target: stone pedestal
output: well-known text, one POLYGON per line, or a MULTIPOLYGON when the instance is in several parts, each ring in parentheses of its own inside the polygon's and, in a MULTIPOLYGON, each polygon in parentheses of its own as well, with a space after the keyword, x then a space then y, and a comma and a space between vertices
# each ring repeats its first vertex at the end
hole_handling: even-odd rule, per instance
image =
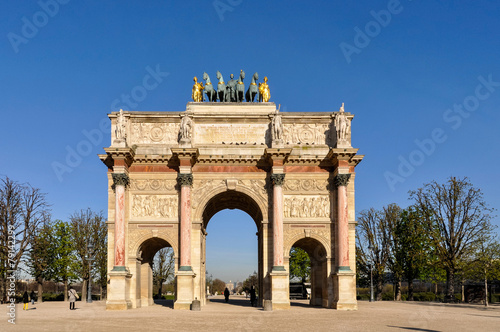
POLYGON ((106 303, 106 310, 124 310, 132 308, 132 303, 129 296, 130 280, 132 276, 125 268, 119 267, 114 267, 117 268, 109 272, 109 276, 108 297, 106 303))
POLYGON ((271 292, 272 310, 290 309, 289 292, 289 276, 288 272, 284 271, 274 271, 270 273, 271 285, 271 292))
POLYGON ((193 295, 194 293, 194 283, 195 273, 191 271, 178 271, 176 275, 177 291, 176 301, 174 303, 174 309, 179 310, 177 309, 184 310, 190 310, 192 303, 194 299, 193 295))
POLYGON ((358 308, 356 297, 356 274, 351 271, 340 271, 332 275, 333 281, 333 288, 334 297, 332 305, 332 308, 339 310, 357 310, 358 308))

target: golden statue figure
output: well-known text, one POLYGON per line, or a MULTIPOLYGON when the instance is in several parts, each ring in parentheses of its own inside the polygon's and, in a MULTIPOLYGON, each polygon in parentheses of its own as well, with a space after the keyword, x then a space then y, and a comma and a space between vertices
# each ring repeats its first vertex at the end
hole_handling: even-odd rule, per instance
POLYGON ((262 102, 269 102, 271 96, 269 87, 267 83, 268 79, 267 77, 264 77, 264 82, 259 84, 259 101, 262 102))
POLYGON ((197 77, 195 76, 193 80, 195 82, 192 89, 192 98, 194 102, 202 102, 203 100, 203 90, 204 88, 203 83, 198 83, 197 81, 197 77))

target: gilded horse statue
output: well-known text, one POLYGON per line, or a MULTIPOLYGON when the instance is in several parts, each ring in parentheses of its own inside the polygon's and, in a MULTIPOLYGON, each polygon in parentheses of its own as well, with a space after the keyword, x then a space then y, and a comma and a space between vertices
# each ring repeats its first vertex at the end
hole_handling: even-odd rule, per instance
POLYGON ((256 81, 260 78, 258 78, 258 74, 256 71, 253 76, 245 97, 247 102, 253 102, 255 97, 258 93, 258 89, 256 81))
POLYGON ((221 71, 217 71, 216 78, 219 80, 217 90, 218 98, 220 102, 226 102, 227 100, 227 93, 226 86, 221 73, 219 72, 221 71))
POLYGON ((245 72, 242 70, 241 69, 239 78, 236 86, 236 102, 241 102, 243 101, 245 92, 244 87, 243 79, 245 78, 245 72))
POLYGON ((209 75, 205 72, 203 74, 203 78, 205 81, 205 87, 204 89, 207 96, 209 102, 216 102, 217 98, 217 94, 215 90, 212 85, 209 75))

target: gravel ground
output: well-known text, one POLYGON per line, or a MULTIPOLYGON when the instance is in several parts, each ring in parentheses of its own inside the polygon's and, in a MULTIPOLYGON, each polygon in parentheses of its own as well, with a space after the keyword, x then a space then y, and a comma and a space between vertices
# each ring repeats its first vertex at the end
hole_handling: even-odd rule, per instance
MULTIPOLYGON (((0 323, 0 331, 142 331, 278 331, 354 331, 500 331, 500 305, 492 305, 487 308, 477 305, 444 304, 417 302, 372 302, 359 301, 359 311, 339 311, 328 309, 308 307, 307 301, 293 301, 291 309, 283 311, 265 312, 260 308, 252 308, 243 296, 231 296, 228 304, 224 303, 223 298, 220 296, 212 298, 210 303, 197 312, 172 310, 172 301, 164 301, 151 307, 122 311, 105 311, 105 302, 95 302, 91 304, 76 302, 77 310, 70 311, 68 303, 58 302, 49 302, 36 304, 27 311, 22 310, 22 304, 16 306, 16 325, 9 324, 7 314, 2 315, 4 321, 0 323)), ((9 312, 6 305, 2 305, 5 313, 9 312)))

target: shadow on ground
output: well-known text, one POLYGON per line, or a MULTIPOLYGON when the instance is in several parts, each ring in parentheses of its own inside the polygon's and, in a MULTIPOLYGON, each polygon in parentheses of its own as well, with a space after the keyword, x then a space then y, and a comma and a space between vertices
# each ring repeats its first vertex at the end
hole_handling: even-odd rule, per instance
POLYGON ((245 307, 251 307, 250 300, 251 299, 245 299, 231 298, 230 296, 228 304, 224 302, 226 301, 222 298, 209 298, 209 301, 213 303, 218 303, 230 305, 245 307))
POLYGON ((154 303, 157 305, 159 305, 173 309, 173 300, 158 299, 154 299, 154 303))

